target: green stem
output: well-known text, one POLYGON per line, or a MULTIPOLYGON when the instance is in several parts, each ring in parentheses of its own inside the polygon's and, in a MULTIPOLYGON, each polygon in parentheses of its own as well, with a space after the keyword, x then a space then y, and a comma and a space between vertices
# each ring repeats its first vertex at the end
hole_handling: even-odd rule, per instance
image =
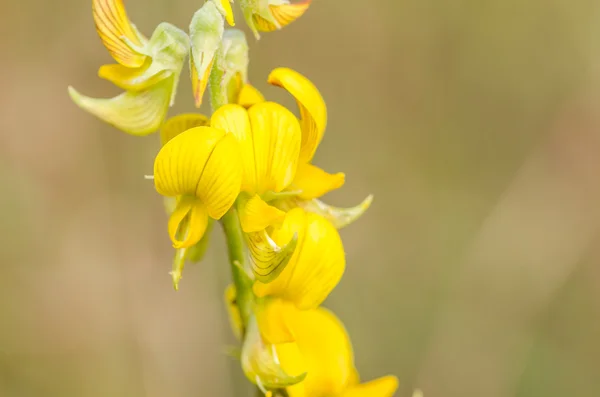
MULTIPOLYGON (((252 308, 254 297, 252 290, 252 281, 245 271, 245 265, 246 259, 245 254, 246 250, 244 238, 235 204, 222 218, 221 223, 225 235, 232 277, 236 290, 236 302, 239 309, 242 323, 242 339, 243 339, 248 322, 252 314, 252 308)), ((213 113, 222 106, 228 104, 229 100, 226 88, 224 86, 224 69, 220 66, 223 61, 223 53, 220 48, 215 55, 209 81, 210 101, 213 113)), ((257 388, 258 396, 263 396, 262 392, 257 388)))
POLYGON ((244 271, 245 265, 245 250, 243 234, 235 206, 224 215, 221 221, 225 235, 233 282, 236 288, 237 296, 237 302, 240 312, 243 326, 245 328, 251 315, 253 298, 252 287, 252 281, 244 271))

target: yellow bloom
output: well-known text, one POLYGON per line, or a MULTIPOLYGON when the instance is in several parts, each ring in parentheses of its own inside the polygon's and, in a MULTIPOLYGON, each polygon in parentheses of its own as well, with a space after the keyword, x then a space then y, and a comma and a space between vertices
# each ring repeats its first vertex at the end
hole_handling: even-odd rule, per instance
POLYGON ((252 327, 257 327, 248 331, 242 353, 242 366, 249 379, 265 388, 285 388, 290 397, 391 397, 397 388, 398 382, 396 377, 388 376, 361 384, 354 363, 354 357, 351 342, 343 325, 334 314, 323 308, 301 311, 291 304, 277 299, 261 302, 257 305, 252 327))
MULTIPOLYGON (((307 372, 306 380, 287 388, 289 397, 392 397, 399 383, 395 376, 388 376, 364 383, 359 383, 357 371, 354 366, 354 358, 351 343, 344 326, 334 314, 322 307, 311 311, 298 312, 293 316, 287 316, 288 325, 293 331, 303 365, 307 372)), ((289 366, 293 365, 290 361, 297 360, 297 356, 284 354, 279 354, 279 359, 289 366)))
POLYGON ((253 32, 256 38, 260 38, 258 31, 268 32, 280 29, 302 16, 309 7, 311 0, 305 0, 292 4, 287 0, 240 0, 240 5, 247 23, 253 32))
POLYGON ((221 218, 233 204, 239 192, 242 174, 238 145, 234 137, 221 130, 209 127, 202 126, 189 129, 168 141, 159 152, 154 163, 154 180, 156 189, 162 196, 177 197, 177 205, 170 217, 168 227, 169 234, 175 248, 184 248, 192 246, 201 239, 207 226, 209 217, 216 219, 221 218))
MULTIPOLYGON (((178 285, 181 279, 184 266, 186 261, 197 262, 201 260, 208 246, 209 237, 210 231, 214 223, 212 218, 209 218, 204 236, 194 245, 190 247, 177 248, 175 252, 171 274, 174 287, 178 291, 178 285)), ((209 120, 206 116, 199 114, 181 114, 167 120, 163 125, 160 132, 161 146, 163 146, 172 139, 185 131, 195 127, 206 126, 209 124, 209 120)), ((183 197, 164 197, 164 203, 167 214, 171 216, 177 208, 177 204, 183 197)))
POLYGON ((211 118, 211 126, 228 133, 239 142, 243 174, 241 190, 245 193, 237 200, 242 229, 246 233, 255 270, 260 268, 269 280, 278 275, 277 268, 281 271, 291 256, 297 242, 293 235, 284 245, 276 245, 268 235, 267 227, 283 222, 285 213, 267 203, 264 198, 273 193, 281 192, 292 182, 296 171, 301 137, 299 122, 293 114, 282 106, 271 102, 263 102, 246 109, 239 105, 232 104, 223 106, 216 111, 211 118))
POLYGON ((173 103, 184 60, 189 48, 189 37, 182 31, 169 23, 160 23, 149 40, 144 37, 128 19, 122 0, 92 0, 92 9, 96 29, 103 43, 118 64, 104 65, 99 70, 98 75, 127 91, 122 94, 110 99, 91 98, 80 94, 74 88, 69 87, 70 96, 77 105, 119 129, 134 135, 145 135, 156 131, 164 120, 169 106, 173 103))
MULTIPOLYGON (((297 72, 287 68, 277 68, 271 72, 268 79, 269 83, 286 89, 296 100, 300 111, 301 139, 301 146, 297 170, 294 178, 279 199, 274 200, 271 204, 282 210, 287 211, 296 207, 301 207, 311 212, 317 213, 330 221, 338 228, 348 225, 362 215, 368 208, 372 201, 372 196, 368 196, 364 201, 355 207, 347 208, 340 208, 331 206, 317 199, 323 195, 342 186, 345 181, 345 175, 341 173, 330 174, 310 163, 324 135, 327 123, 327 112, 325 103, 318 89, 305 77, 297 72)), ((247 88, 243 99, 251 103, 259 103, 263 96, 253 88, 247 88)), ((242 88, 241 99, 245 92, 242 88)))
POLYGON ((253 287, 255 294, 259 297, 274 296, 293 302, 301 310, 316 308, 325 299, 341 279, 345 268, 345 260, 344 249, 338 232, 328 221, 318 215, 296 208, 287 213, 282 226, 273 230, 270 235, 276 244, 284 243, 290 240, 292 236, 298 235, 298 242, 296 248, 287 265, 275 279, 268 282, 262 282, 263 269, 254 269, 257 280, 253 287))

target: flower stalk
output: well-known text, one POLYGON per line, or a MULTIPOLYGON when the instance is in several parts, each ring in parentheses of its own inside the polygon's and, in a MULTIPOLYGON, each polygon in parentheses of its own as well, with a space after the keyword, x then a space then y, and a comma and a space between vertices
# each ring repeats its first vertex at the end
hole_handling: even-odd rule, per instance
POLYGON ((245 272, 244 268, 245 264, 245 245, 241 227, 235 205, 223 216, 220 222, 225 236, 232 277, 237 293, 236 299, 236 303, 239 308, 242 322, 242 331, 245 329, 251 315, 253 299, 252 288, 252 281, 245 272))
POLYGON ((346 268, 345 250, 338 231, 360 217, 371 204, 371 195, 356 207, 338 209, 319 200, 324 195, 345 185, 345 173, 329 173, 314 164, 313 157, 324 135, 327 123, 327 107, 319 91, 308 78, 289 68, 281 67, 270 72, 268 82, 287 91, 297 101, 299 117, 283 105, 267 100, 248 80, 248 44, 243 31, 225 28, 225 23, 234 24, 231 4, 238 3, 254 34, 281 29, 302 15, 308 9, 311 0, 207 0, 193 16, 187 33, 167 23, 161 23, 148 40, 128 19, 123 0, 92 0, 93 16, 102 42, 117 63, 100 67, 99 75, 125 91, 113 99, 88 98, 69 87, 69 92, 76 105, 131 135, 148 135, 159 130, 160 148, 155 158, 152 179, 156 191, 163 196, 167 216, 166 231, 175 249, 171 274, 174 288, 178 290, 185 263, 201 261, 208 244, 212 225, 218 221, 224 231, 232 282, 225 291, 226 306, 234 334, 241 344, 240 364, 248 380, 255 385, 257 395, 267 397, 391 397, 399 385, 396 376, 386 376, 362 383, 356 368, 350 339, 341 321, 321 304, 339 283, 346 268), (213 114, 209 117, 196 113, 185 113, 166 119, 169 107, 173 105, 181 71, 188 57, 195 107, 200 108, 207 87, 213 114))

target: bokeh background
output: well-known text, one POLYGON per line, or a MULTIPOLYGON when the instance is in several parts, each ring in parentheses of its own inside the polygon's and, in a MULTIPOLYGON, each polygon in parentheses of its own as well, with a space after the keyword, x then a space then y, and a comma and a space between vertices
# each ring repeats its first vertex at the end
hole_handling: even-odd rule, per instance
MULTIPOLYGON (((331 204, 353 205, 371 192, 377 198, 366 216, 343 231, 348 263, 346 275, 327 303, 344 321, 354 341, 357 365, 364 379, 395 373, 402 381, 397 396, 409 396, 415 387, 423 388, 426 397, 595 397, 600 395, 600 88, 600 2, 593 0, 400 0, 315 0, 307 14, 287 29, 251 41, 251 81, 273 99, 295 106, 282 90, 266 86, 266 76, 273 67, 285 65, 301 71, 318 85, 328 104, 329 126, 315 161, 326 170, 347 172, 347 186, 326 198, 331 204)), ((161 199, 142 175, 151 173, 158 137, 136 138, 117 131, 78 109, 67 97, 68 84, 92 96, 113 96, 119 90, 96 77, 96 68, 110 60, 94 31, 89 0, 3 1, 0 16, 0 189, 0 397, 139 397, 249 396, 237 363, 227 356, 227 346, 233 344, 221 298, 229 277, 222 236, 217 228, 206 261, 186 269, 180 292, 173 292, 168 274, 172 256, 161 199)), ((130 17, 146 35, 163 19, 185 29, 200 0, 127 0, 130 17)), ((189 80, 184 77, 173 113, 193 110, 189 80)))

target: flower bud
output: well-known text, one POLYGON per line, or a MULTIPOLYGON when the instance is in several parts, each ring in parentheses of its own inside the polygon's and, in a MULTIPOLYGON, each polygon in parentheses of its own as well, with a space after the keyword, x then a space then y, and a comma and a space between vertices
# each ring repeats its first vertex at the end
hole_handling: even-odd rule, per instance
POLYGON ((190 36, 191 40, 190 61, 190 69, 192 82, 192 86, 196 107, 200 107, 214 61, 221 44, 224 30, 224 17, 213 2, 207 2, 195 13, 190 24, 190 36))

